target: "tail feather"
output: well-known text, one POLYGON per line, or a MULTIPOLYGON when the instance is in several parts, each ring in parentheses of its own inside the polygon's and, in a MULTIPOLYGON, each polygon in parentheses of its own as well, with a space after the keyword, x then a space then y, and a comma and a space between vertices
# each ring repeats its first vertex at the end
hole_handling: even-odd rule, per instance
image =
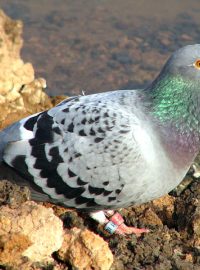
POLYGON ((33 136, 33 132, 28 130, 24 128, 24 123, 27 118, 13 124, 0 132, 0 181, 5 179, 20 186, 28 186, 31 192, 31 199, 39 201, 50 201, 49 195, 44 194, 40 188, 33 183, 28 177, 28 175, 22 175, 10 166, 12 166, 11 161, 16 155, 20 156, 21 152, 26 151, 27 142, 26 139, 31 139, 33 136), (15 147, 13 149, 12 146, 14 143, 15 147))
POLYGON ((0 162, 2 162, 3 158, 4 150, 8 143, 12 141, 15 141, 20 140, 20 134, 19 130, 20 124, 21 123, 17 122, 12 125, 8 127, 0 132, 0 162))
POLYGON ((33 131, 29 130, 24 127, 24 123, 28 120, 27 119, 39 114, 36 114, 23 119, 22 120, 11 125, 1 131, 0 132, 0 162, 2 162, 5 148, 8 144, 8 143, 17 141, 29 139, 33 138, 33 131))

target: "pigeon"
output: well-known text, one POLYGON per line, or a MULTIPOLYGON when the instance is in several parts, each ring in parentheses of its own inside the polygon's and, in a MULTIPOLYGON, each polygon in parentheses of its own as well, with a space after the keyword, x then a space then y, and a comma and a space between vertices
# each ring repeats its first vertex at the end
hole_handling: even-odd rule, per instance
POLYGON ((65 100, 53 108, 27 117, 13 124, 0 132, 0 156, 1 160, 20 174, 24 180, 19 185, 26 185, 30 187, 32 199, 38 201, 47 201, 67 207, 89 212, 92 218, 103 224, 108 231, 122 234, 147 232, 147 229, 130 227, 126 226, 122 217, 114 210, 134 205, 139 205, 165 195, 177 186, 183 179, 200 149, 200 44, 186 46, 173 53, 155 80, 144 89, 134 90, 119 90, 88 95, 74 96, 65 100))

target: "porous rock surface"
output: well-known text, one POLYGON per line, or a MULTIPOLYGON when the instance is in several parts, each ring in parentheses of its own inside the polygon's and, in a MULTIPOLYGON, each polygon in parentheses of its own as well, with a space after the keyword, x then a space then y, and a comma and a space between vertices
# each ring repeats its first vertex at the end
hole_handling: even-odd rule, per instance
POLYGON ((109 248, 107 243, 101 237, 90 231, 86 229, 81 230, 81 229, 75 227, 72 229, 65 232, 63 244, 61 248, 58 252, 58 256, 62 261, 70 263, 75 269, 84 270, 109 270, 113 262, 113 256, 109 248))
POLYGON ((35 202, 27 201, 19 207, 12 209, 8 206, 0 206, 0 233, 1 245, 3 245, 2 254, 0 251, 0 262, 2 259, 2 263, 7 263, 11 262, 16 259, 11 255, 15 253, 15 245, 11 243, 15 243, 18 241, 18 250, 22 252, 17 255, 24 257, 28 257, 32 261, 37 262, 49 260, 52 253, 60 248, 62 244, 63 240, 63 226, 62 222, 59 218, 55 216, 51 208, 45 208, 44 206, 36 204, 35 202), (9 261, 4 261, 2 256, 6 257, 10 257, 9 261), (13 253, 11 251, 13 246, 13 253))
POLYGON ((41 78, 35 79, 33 67, 31 63, 25 63, 20 57, 20 51, 23 44, 22 33, 23 25, 21 21, 15 21, 6 16, 2 10, 0 10, 0 83, 0 127, 7 125, 16 120, 26 115, 40 111, 51 106, 50 100, 43 90, 46 86, 45 80, 41 78))

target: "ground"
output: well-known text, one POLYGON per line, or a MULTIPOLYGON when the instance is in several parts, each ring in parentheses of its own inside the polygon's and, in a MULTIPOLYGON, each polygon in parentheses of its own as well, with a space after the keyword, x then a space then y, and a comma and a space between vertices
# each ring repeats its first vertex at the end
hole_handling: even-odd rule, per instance
MULTIPOLYGON (((45 202, 44 207, 53 209, 55 215, 61 218, 66 229, 65 234, 69 233, 72 228, 88 229, 96 234, 100 235, 109 246, 114 258, 111 270, 155 270, 168 269, 180 270, 200 269, 200 181, 193 176, 193 169, 191 169, 181 185, 169 195, 157 200, 138 207, 131 207, 120 211, 128 225, 150 228, 150 232, 139 237, 134 235, 125 237, 116 235, 108 235, 101 226, 92 221, 85 213, 78 213, 74 210, 66 209, 46 203, 45 202)), ((0 114, 0 124, 2 128, 22 117, 51 107, 64 98, 63 96, 51 98, 46 95, 43 89, 45 86, 44 80, 39 79, 35 79, 32 65, 23 62, 20 57, 19 52, 22 46, 21 37, 22 27, 20 23, 11 20, 1 13, 2 29, 7 30, 2 34, 3 40, 0 47, 2 57, 0 75, 0 99, 1 103, 0 114), (14 82, 15 87, 13 93, 10 88, 10 81, 14 82), (6 69, 6 77, 4 73, 6 69)), ((0 261, 4 256, 7 262, 0 262, 0 269, 71 269, 75 269, 74 262, 65 260, 58 251, 53 253, 51 262, 48 262, 48 266, 40 263, 31 263, 21 258, 20 248, 24 250, 27 246, 31 245, 30 239, 20 234, 7 238, 10 244, 8 250, 18 247, 20 261, 18 266, 8 262, 8 258, 12 254, 6 251, 5 238, 0 237, 0 261)), ((19 209, 29 196, 28 190, 11 185, 7 182, 0 182, 0 214, 6 205, 11 209, 19 209)), ((113 51, 112 67, 124 69, 130 57, 122 53, 115 47, 113 51)), ((119 45, 120 50, 126 47, 130 49, 130 41, 134 49, 134 54, 141 43, 141 39, 128 41, 122 39, 119 45)), ((150 54, 145 50, 146 55, 150 55, 147 62, 152 64, 158 56, 156 52, 150 54)), ((97 52, 101 52, 101 54, 93 57, 102 57, 107 52, 107 48, 98 48, 97 52)), ((161 41, 166 43, 169 36, 165 30, 166 33, 160 36, 161 41)), ((144 80, 143 73, 141 73, 140 80, 144 80)), ((151 71, 148 76, 147 81, 152 75, 151 71)), ((80 50, 78 42, 75 47, 80 50)), ((127 79, 128 78, 123 77, 123 84, 127 79)), ((111 80, 111 85, 114 84, 112 77, 111 80)), ((90 40, 88 44, 94 45, 90 40)), ((198 157, 196 163, 200 164, 198 157)), ((90 269, 96 269, 92 265, 90 269)), ((188 38, 184 36, 181 38, 188 38)))

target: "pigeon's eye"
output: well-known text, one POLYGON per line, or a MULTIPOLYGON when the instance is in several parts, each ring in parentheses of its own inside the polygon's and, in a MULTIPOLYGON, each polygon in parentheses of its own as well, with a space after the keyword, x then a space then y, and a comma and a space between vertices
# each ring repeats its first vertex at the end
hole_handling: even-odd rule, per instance
POLYGON ((199 59, 195 61, 194 66, 195 68, 200 69, 200 59, 199 59))

